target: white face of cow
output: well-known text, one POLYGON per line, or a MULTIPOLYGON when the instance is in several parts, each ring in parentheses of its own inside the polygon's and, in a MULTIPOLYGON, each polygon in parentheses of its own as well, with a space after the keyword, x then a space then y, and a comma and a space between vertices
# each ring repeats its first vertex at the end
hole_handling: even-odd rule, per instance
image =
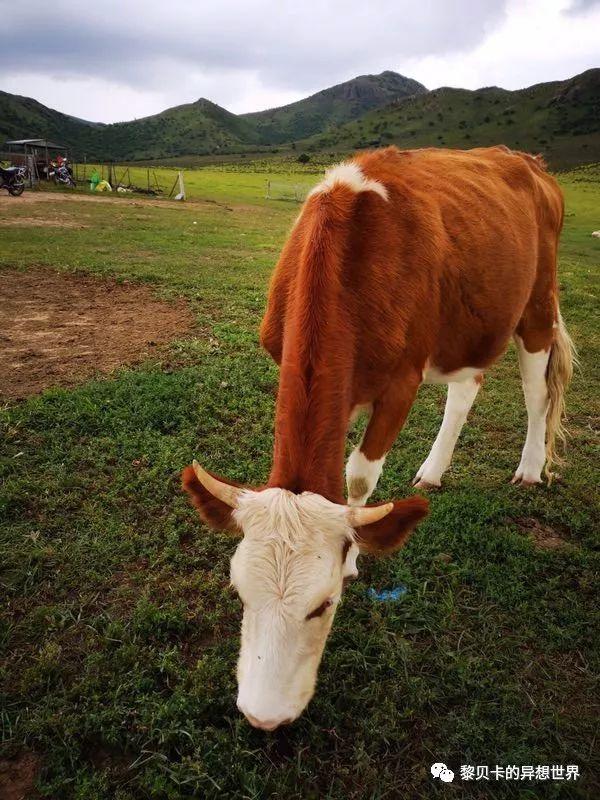
POLYGON ((252 724, 268 731, 296 719, 306 706, 314 693, 318 667, 340 598, 345 578, 356 577, 357 542, 366 552, 391 553, 403 546, 415 525, 427 514, 427 500, 417 497, 373 506, 353 507, 334 503, 315 493, 297 494, 277 487, 254 491, 230 484, 210 474, 195 461, 182 472, 183 484, 203 518, 210 526, 243 534, 231 562, 231 582, 238 592, 244 606, 238 674, 238 706, 252 724))
POLYGON ((255 727, 270 730, 297 718, 309 702, 314 692, 319 664, 341 595, 344 581, 357 575, 356 562, 358 551, 346 509, 312 493, 297 495, 282 489, 269 489, 261 492, 244 491, 240 496, 234 516, 244 535, 231 561, 231 580, 244 606, 238 667, 238 707, 255 727))

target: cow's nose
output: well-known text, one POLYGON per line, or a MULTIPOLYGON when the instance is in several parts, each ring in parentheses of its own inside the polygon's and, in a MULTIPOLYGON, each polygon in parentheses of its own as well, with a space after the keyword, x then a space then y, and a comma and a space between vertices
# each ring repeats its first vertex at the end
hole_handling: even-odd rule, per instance
POLYGON ((283 715, 279 717, 273 717, 265 719, 260 719, 251 714, 240 705, 238 703, 238 708, 244 715, 250 724, 254 727, 258 729, 270 732, 282 725, 290 724, 294 718, 287 715, 283 715))
POLYGON ((269 732, 274 730, 280 726, 288 724, 292 722, 292 718, 286 718, 262 720, 257 719, 250 714, 245 714, 247 719, 253 727, 269 732))

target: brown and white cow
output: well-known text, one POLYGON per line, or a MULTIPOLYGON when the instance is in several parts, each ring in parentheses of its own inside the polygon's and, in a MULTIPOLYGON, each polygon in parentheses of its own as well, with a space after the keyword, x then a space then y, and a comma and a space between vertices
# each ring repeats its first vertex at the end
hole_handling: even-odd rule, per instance
POLYGON ((556 459, 555 440, 562 435, 563 395, 572 371, 572 347, 559 312, 556 270, 557 248, 563 217, 562 193, 539 159, 499 147, 467 151, 386 149, 365 153, 330 170, 309 196, 289 236, 275 270, 260 341, 280 366, 272 470, 266 486, 256 490, 235 486, 204 471, 196 462, 184 471, 183 482, 205 522, 216 528, 234 530, 242 537, 231 562, 231 579, 244 605, 238 676, 238 706, 254 726, 269 730, 297 718, 313 695, 318 667, 345 579, 356 574, 357 551, 392 552, 403 545, 417 522, 427 513, 427 501, 417 496, 387 504, 363 507, 376 485, 386 457, 423 382, 448 383, 448 397, 441 429, 414 482, 420 487, 438 486, 486 369, 505 351, 512 336, 516 342, 528 415, 527 439, 513 481, 533 485, 556 459), (348 504, 344 501, 343 468, 346 432, 353 417, 363 409, 370 415, 366 433, 347 463, 348 504))

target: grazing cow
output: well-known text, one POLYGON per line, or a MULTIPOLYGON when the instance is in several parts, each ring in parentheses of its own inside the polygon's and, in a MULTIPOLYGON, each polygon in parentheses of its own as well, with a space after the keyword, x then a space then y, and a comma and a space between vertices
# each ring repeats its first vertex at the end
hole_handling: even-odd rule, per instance
POLYGON ((244 606, 238 674, 238 706, 254 726, 269 730, 297 718, 311 698, 323 649, 346 578, 355 576, 358 549, 390 553, 403 545, 417 522, 427 513, 427 501, 420 497, 364 507, 422 382, 448 383, 448 396, 441 429, 414 482, 420 487, 438 486, 486 370, 505 350, 512 336, 516 342, 528 415, 527 439, 513 481, 525 484, 539 483, 543 467, 556 461, 555 440, 562 435, 563 394, 572 370, 572 349, 559 312, 556 271, 557 246, 563 218, 562 193, 537 158, 497 147, 467 151, 387 149, 369 152, 330 170, 308 197, 284 247, 273 277, 260 341, 280 366, 272 470, 266 487, 254 491, 212 476, 196 463, 184 471, 183 481, 202 517, 212 527, 237 531, 242 537, 231 562, 231 580, 244 606), (348 506, 343 495, 343 463, 347 426, 361 409, 370 415, 366 433, 347 463, 348 506))

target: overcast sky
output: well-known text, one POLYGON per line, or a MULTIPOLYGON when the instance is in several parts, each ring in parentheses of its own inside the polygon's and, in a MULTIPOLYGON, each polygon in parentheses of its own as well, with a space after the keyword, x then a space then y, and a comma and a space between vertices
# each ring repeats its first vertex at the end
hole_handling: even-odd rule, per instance
POLYGON ((2 39, 0 50, 0 89, 30 97, 66 113, 96 121, 110 122, 148 115, 174 105, 206 97, 236 113, 282 105, 355 76, 390 69, 423 82, 429 89, 445 85, 473 88, 492 85, 518 89, 538 82, 567 78, 600 64, 600 0, 295 0, 219 0, 207 3, 196 0, 54 0, 49 4, 40 0, 0 0, 2 39))

